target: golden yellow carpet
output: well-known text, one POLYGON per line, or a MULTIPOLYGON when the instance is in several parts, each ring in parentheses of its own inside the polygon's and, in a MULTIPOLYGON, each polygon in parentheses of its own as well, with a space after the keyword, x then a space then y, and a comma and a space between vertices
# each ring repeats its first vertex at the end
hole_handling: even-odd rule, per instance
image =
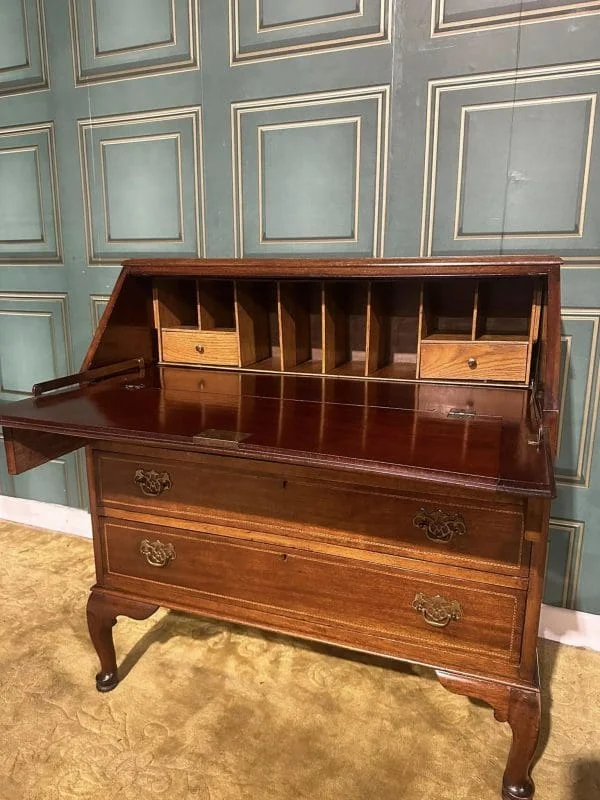
MULTIPOLYGON (((0 800, 292 800, 315 798, 326 800, 463 800, 497 800, 510 736, 509 728, 494 721, 491 709, 444 691, 425 669, 390 669, 377 662, 342 657, 341 653, 236 627, 162 611, 143 623, 122 619, 115 630, 118 657, 127 676, 114 692, 102 696, 95 691, 96 657, 89 642, 85 622, 87 590, 94 580, 91 542, 0 521, 0 800)), ((534 772, 538 800, 595 800, 600 797, 600 654, 541 642, 542 671, 546 708, 552 711, 550 731, 546 722, 542 737, 548 741, 534 772)))

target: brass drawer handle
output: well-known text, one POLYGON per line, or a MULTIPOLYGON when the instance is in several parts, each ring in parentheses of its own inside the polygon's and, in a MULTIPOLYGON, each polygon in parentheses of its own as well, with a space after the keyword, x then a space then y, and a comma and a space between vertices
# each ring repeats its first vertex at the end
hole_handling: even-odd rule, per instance
POLYGON ((469 368, 473 370, 477 368, 478 364, 476 358, 472 357, 470 357, 467 362, 469 368))
POLYGON ((199 354, 203 354, 205 349, 203 344, 196 344, 195 348, 196 350, 199 354))
POLYGON ((456 536, 466 535, 466 522, 463 516, 457 513, 453 514, 445 512, 441 509, 431 511, 427 511, 422 507, 413 519, 413 525, 418 528, 425 531, 426 537, 431 541, 444 543, 449 542, 456 536))
POLYGON ((421 613, 426 623, 434 627, 440 628, 444 628, 453 620, 457 621, 463 619, 463 611, 458 601, 448 601, 439 595, 428 597, 421 593, 417 593, 411 606, 417 611, 421 613))
POLYGON ((164 472, 160 473, 154 470, 145 470, 140 468, 135 471, 134 481, 145 495, 152 496, 158 496, 172 487, 172 481, 168 472, 164 472))
POLYGON ((152 542, 147 539, 143 539, 140 545, 140 552, 145 558, 149 565, 155 567, 166 567, 170 562, 176 558, 176 553, 173 544, 169 543, 165 544, 158 540, 152 542))

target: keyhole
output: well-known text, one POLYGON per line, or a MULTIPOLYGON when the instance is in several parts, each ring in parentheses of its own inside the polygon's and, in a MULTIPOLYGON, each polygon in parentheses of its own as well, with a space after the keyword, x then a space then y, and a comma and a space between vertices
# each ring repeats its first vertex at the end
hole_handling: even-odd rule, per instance
POLYGON ((287 488, 288 482, 287 480, 283 480, 282 483, 282 488, 285 489, 287 488))
POLYGON ((280 560, 286 562, 288 558, 288 555, 284 553, 282 554, 279 555, 280 560))

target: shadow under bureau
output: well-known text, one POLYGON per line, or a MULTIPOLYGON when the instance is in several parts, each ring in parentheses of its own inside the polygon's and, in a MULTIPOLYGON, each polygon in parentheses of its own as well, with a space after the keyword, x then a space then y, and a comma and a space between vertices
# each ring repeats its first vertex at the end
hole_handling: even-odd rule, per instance
POLYGON ((503 798, 532 798, 534 789, 529 772, 538 737, 540 713, 536 644, 544 575, 558 418, 559 328, 559 258, 514 256, 470 259, 246 260, 139 260, 126 262, 79 373, 35 385, 30 398, 0 407, 9 471, 15 475, 78 448, 86 446, 97 578, 88 602, 88 625, 101 665, 96 688, 107 692, 119 683, 111 628, 120 614, 143 620, 161 605, 431 666, 447 689, 486 701, 514 735, 502 784, 503 798))

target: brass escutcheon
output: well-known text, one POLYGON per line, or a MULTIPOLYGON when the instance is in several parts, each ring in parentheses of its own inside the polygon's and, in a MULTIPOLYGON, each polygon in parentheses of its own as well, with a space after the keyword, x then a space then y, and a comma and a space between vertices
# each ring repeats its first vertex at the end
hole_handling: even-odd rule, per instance
POLYGON ((436 542, 450 542, 456 534, 458 536, 466 534, 466 522, 463 516, 457 513, 448 513, 440 509, 429 511, 422 507, 413 519, 413 525, 425 531, 427 538, 436 542))
POLYGON ((426 623, 434 627, 441 628, 445 627, 453 620, 457 621, 463 618, 463 611, 458 601, 448 601, 439 595, 431 597, 427 597, 422 593, 417 593, 411 606, 417 611, 421 613, 426 623))
POLYGON ((138 485, 143 493, 150 496, 157 496, 161 494, 172 487, 172 482, 168 472, 164 472, 160 473, 155 470, 145 470, 140 468, 135 471, 134 482, 138 485))
POLYGON ((143 539, 140 545, 140 552, 145 558, 149 565, 156 567, 166 567, 176 556, 174 547, 171 543, 165 544, 158 540, 152 542, 147 539, 143 539))

